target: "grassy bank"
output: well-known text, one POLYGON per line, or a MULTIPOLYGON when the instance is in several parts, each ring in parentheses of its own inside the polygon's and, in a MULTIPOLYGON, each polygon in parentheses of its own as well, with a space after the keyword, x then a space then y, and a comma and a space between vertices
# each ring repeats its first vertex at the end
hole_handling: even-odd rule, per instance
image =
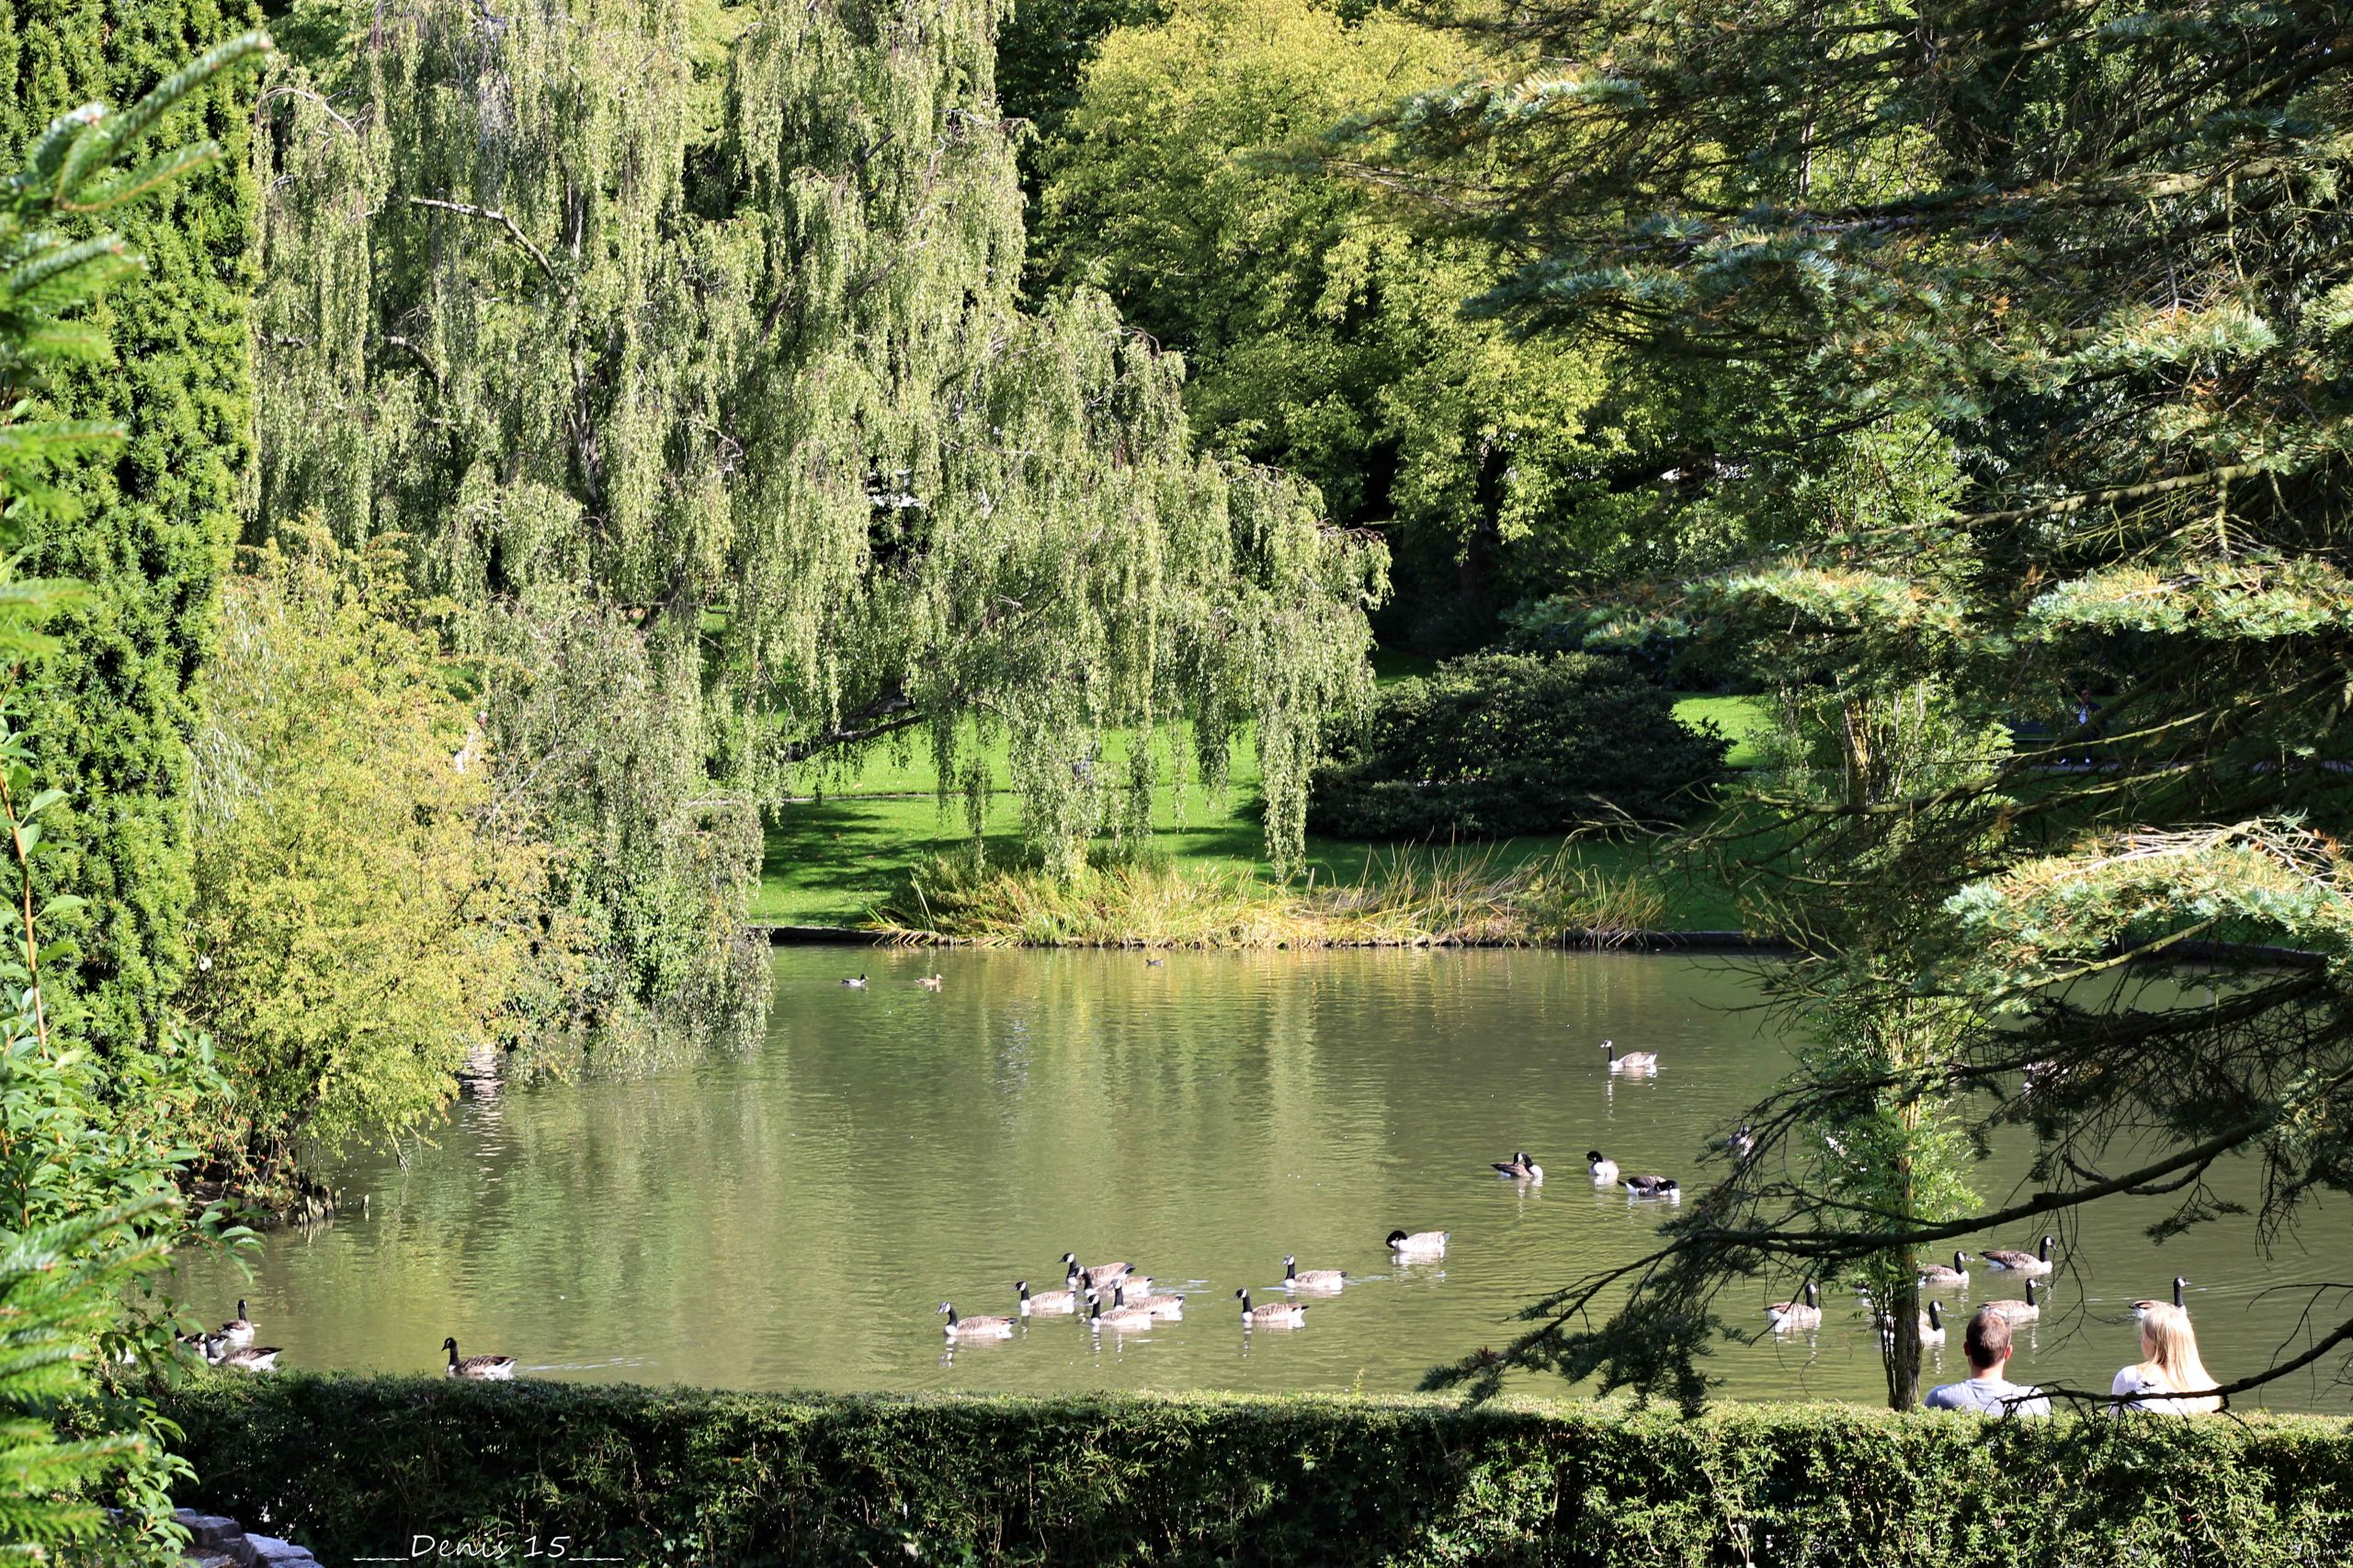
MULTIPOLYGON (((754 920, 787 924, 864 926, 907 888, 917 869, 968 844, 961 801, 944 817, 934 798, 934 772, 926 751, 872 751, 854 767, 806 779, 813 798, 790 805, 767 830, 762 881, 751 910, 754 920)), ((1534 835, 1461 850, 1401 851, 1360 843, 1311 838, 1307 884, 1315 889, 1366 888, 1403 872, 1422 883, 1494 881, 1529 869, 1550 869, 1554 885, 1572 873, 1621 880, 1653 876, 1652 856, 1646 846, 1534 835)), ((1272 872, 1262 858, 1255 759, 1246 745, 1238 748, 1227 798, 1214 802, 1200 790, 1155 792, 1152 837, 1141 859, 1207 884, 1266 883, 1272 872)), ((1661 919, 1668 929, 1726 929, 1739 923, 1730 899, 1721 888, 1660 879, 1661 919)), ((1715 721, 1734 739, 1733 766, 1752 759, 1746 739, 1764 720, 1751 698, 1690 697, 1677 702, 1679 716, 1715 721)), ((1017 801, 1002 791, 991 799, 985 844, 989 863, 1006 867, 1020 859, 1017 801)), ((987 758, 996 778, 1005 776, 1002 741, 987 758)), ((1383 660, 1384 679, 1413 670, 1394 658, 1383 660)))
POLYGON ((485 1548, 568 1538, 568 1555, 664 1565, 942 1562, 984 1563, 1799 1564, 1823 1568, 2005 1568, 2081 1563, 2272 1568, 2353 1561, 2353 1424, 2325 1418, 1983 1420, 1829 1406, 1730 1407, 1694 1420, 1591 1403, 1461 1408, 1438 1399, 1202 1395, 1059 1398, 789 1396, 543 1383, 467 1385, 438 1380, 222 1376, 166 1394, 160 1413, 182 1426, 199 1480, 178 1500, 273 1527, 335 1561, 407 1554, 417 1539, 485 1548))

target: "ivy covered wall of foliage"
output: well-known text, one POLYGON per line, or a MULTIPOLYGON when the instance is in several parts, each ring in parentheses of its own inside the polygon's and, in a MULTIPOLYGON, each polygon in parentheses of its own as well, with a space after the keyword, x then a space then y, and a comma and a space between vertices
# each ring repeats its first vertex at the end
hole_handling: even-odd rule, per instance
MULTIPOLYGON (((48 829, 62 849, 42 864, 49 885, 88 901, 48 927, 77 950, 63 972, 73 1000, 86 1013, 83 1034, 101 1050, 136 1041, 152 1025, 188 964, 185 924, 191 891, 187 798, 194 684, 214 631, 216 586, 234 531, 251 437, 251 377, 244 302, 253 278, 256 187, 244 157, 250 87, 222 80, 201 88, 174 111, 164 132, 176 145, 211 137, 231 153, 111 221, 145 267, 141 286, 118 291, 95 314, 114 345, 115 365, 90 368, 73 389, 77 415, 125 422, 130 439, 79 466, 67 480, 82 515, 36 523, 24 574, 82 579, 89 596, 51 625, 63 646, 37 673, 42 699, 27 706, 43 784, 70 790, 48 829)), ((254 7, 238 0, 13 0, 0 10, 0 141, 22 146, 51 119, 93 100, 130 104, 203 51, 255 24, 254 7)))

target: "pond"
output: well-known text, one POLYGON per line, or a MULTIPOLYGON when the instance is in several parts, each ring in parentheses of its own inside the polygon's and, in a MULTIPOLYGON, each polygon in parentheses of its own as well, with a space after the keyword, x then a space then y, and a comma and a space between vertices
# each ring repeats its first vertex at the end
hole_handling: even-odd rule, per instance
MULTIPOLYGON (((1787 1064, 1743 960, 1472 950, 1210 954, 906 952, 801 947, 775 954, 775 999, 763 1042, 641 1079, 545 1085, 460 1102, 431 1144, 344 1167, 345 1211, 328 1226, 270 1236, 249 1280, 224 1259, 191 1259, 181 1288, 218 1321, 241 1295, 289 1368, 432 1371, 450 1334, 466 1352, 514 1355, 525 1376, 785 1390, 1410 1390, 1430 1365, 1511 1336, 1513 1309, 1536 1291, 1649 1247, 1662 1210, 1586 1178, 1585 1150, 1698 1183, 1705 1147, 1787 1064), (1070 1317, 1032 1318, 1009 1342, 943 1346, 941 1301, 968 1314, 1009 1312, 1017 1279, 1058 1289, 1065 1251, 1089 1261, 1131 1260, 1188 1300, 1183 1321, 1098 1337, 1070 1317), (1294 1332, 1244 1331, 1233 1290, 1275 1301, 1285 1257, 1352 1276, 1294 1332), (1382 1241, 1392 1229, 1450 1231, 1443 1261, 1398 1266, 1382 1241), (1602 1039, 1663 1056, 1654 1078, 1612 1079, 1602 1039), (1488 1165, 1524 1147, 1547 1169, 1540 1186, 1498 1178, 1488 1165)), ((2334 1214, 2314 1214, 2295 1246, 2265 1259, 2245 1220, 2205 1226, 2158 1247, 2143 1234, 2154 1203, 2099 1215, 2070 1238, 2042 1324, 2022 1333, 2013 1376, 2099 1385, 2138 1353, 2129 1304, 2186 1274, 2210 1367, 2226 1380, 2264 1363, 2295 1335, 2302 1301, 2265 1287, 2353 1276, 2353 1239, 2334 1214)), ((1708 1367, 1730 1397, 1881 1399, 1873 1334, 1850 1294, 1836 1292, 1818 1333, 1719 1347, 1708 1367)), ((2273 1408, 2345 1410, 2331 1361, 2265 1391, 2273 1408)), ((2006 1199, 2023 1175, 2022 1149, 1979 1168, 1980 1193, 2006 1199)), ((2017 1278, 1978 1270, 1958 1301, 2018 1294, 2017 1278)), ((2242 1163, 2216 1177, 2222 1197, 2252 1198, 2255 1172, 2242 1163)), ((1930 1373, 1965 1377, 1957 1332, 1930 1373)), ((2039 1233, 1985 1239, 2031 1249, 2039 1233)))

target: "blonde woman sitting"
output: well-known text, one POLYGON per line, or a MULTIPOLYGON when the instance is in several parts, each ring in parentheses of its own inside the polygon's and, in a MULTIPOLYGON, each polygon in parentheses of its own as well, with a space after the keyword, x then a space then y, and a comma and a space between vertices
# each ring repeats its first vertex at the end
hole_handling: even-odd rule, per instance
POLYGON ((2180 1307, 2160 1302, 2143 1307, 2139 1329, 2144 1360, 2120 1369, 2112 1382, 2112 1414, 2131 1409, 2160 1414, 2199 1414, 2222 1410, 2222 1399, 2209 1391, 2218 1386, 2202 1363, 2188 1312, 2180 1307))

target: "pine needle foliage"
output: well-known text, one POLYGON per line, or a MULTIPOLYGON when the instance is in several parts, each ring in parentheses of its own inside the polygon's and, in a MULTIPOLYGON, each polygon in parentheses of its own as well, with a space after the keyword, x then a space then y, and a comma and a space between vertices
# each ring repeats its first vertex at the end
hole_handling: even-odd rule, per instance
POLYGON ((136 269, 141 286, 119 290, 40 342, 47 377, 88 436, 112 426, 119 437, 93 446, 77 437, 47 443, 46 495, 13 516, 17 533, 6 542, 30 578, 77 578, 85 591, 50 622, 57 649, 38 674, 44 698, 22 715, 36 733, 42 785, 70 791, 51 821, 63 848, 44 871, 46 893, 72 891, 86 902, 54 926, 76 949, 53 978, 85 1010, 89 1039, 105 1051, 151 1035, 188 961, 183 922, 190 895, 187 744, 197 720, 194 683, 213 635, 213 588, 234 540, 252 435, 246 310, 255 196, 243 151, 250 101, 233 70, 185 78, 186 63, 255 24, 251 0, 91 0, 90 4, 8 6, 0 19, 0 147, 28 147, 61 116, 73 127, 48 175, 74 187, 40 223, 83 250, 84 262, 45 287, 78 290, 136 269), (128 155, 88 178, 106 150, 128 155))
POLYGON ((84 537, 88 514, 63 467, 131 438, 118 421, 74 416, 84 375, 110 368, 111 340, 97 306, 106 290, 139 270, 125 241, 95 222, 188 175, 220 152, 199 142, 132 164, 133 152, 177 103, 210 89, 232 66, 267 49, 267 38, 250 33, 218 47, 169 75, 125 112, 94 102, 60 117, 31 142, 16 171, 0 183, 0 827, 6 834, 6 937, 0 950, 0 1550, 23 1562, 166 1563, 186 1536, 168 1523, 167 1484, 189 1472, 165 1452, 153 1408, 90 1392, 102 1352, 168 1352, 164 1328, 119 1329, 125 1292, 161 1266, 167 1239, 183 1226, 173 1177, 188 1159, 179 1129, 193 1104, 222 1090, 203 1040, 150 1034, 108 1040, 104 1072, 76 1031, 120 1019, 123 995, 82 998, 54 979, 74 958, 74 945, 51 934, 88 907, 81 896, 50 892, 81 858, 68 790, 52 786, 60 699, 46 665, 74 659, 72 642, 43 629, 106 591, 25 574, 27 542, 84 537), (70 1397, 79 1437, 55 1435, 70 1397))
MULTIPOLYGON (((1514 70, 1404 103, 1392 119, 1443 211, 1508 245, 1521 265, 1476 305, 1537 333, 1609 342, 1668 376, 1712 366, 1778 411, 1767 440, 1735 424, 1708 432, 1706 505, 1778 517, 1786 549, 1701 581, 1652 584, 1622 597, 1629 628, 1664 622, 1746 642, 1793 695, 1933 687, 1954 716, 1944 765, 1894 789, 1766 790, 1713 843, 1762 921, 1822 954, 1792 989, 1896 1016, 1929 998, 1963 1010, 1948 1044, 1788 1091, 1754 1113, 1766 1150, 1674 1225, 1659 1254, 1540 1303, 1518 1358, 1699 1398, 1695 1362, 1724 1284, 1756 1270, 1833 1267, 1879 1249, 1936 1245, 2130 1193, 2174 1196, 2157 1230, 2224 1220, 2268 1242, 2353 1179, 2353 975, 2339 957, 2353 886, 2353 703, 2344 581, 2353 534, 2347 424, 2353 58, 2338 6, 2185 4, 1648 5, 1531 0, 1460 17, 1516 54, 1514 70), (1826 1193, 1777 1159, 1774 1140, 1882 1095, 1951 1097, 1973 1142, 2011 1123, 2035 1132, 2025 1196, 1950 1218, 1829 1223, 1826 1193), (2130 966, 2216 937, 2302 950, 2288 961, 2225 948, 2211 1007, 2130 966), (1796 482, 1841 467, 1871 443, 1911 442, 1920 460, 1810 511, 1796 482), (2262 1208, 2243 1216, 2204 1186, 2218 1162, 2245 1158, 2262 1167, 2262 1208), (1950 475, 1949 492, 1884 506, 1918 473, 1950 475), (1577 1314, 1606 1297, 1616 1321, 1586 1330, 1577 1314)), ((2353 1340, 2344 1322, 2233 1382, 2251 1388, 2353 1340)))

